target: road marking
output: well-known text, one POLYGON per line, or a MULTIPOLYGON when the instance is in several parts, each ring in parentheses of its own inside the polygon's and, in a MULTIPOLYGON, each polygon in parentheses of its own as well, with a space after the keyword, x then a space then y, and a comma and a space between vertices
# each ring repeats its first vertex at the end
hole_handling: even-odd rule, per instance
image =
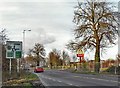
POLYGON ((96 78, 92 78, 90 79, 94 79, 96 78))
POLYGON ((79 85, 74 85, 77 87, 79 87, 79 85))
POLYGON ((57 82, 63 82, 61 81, 57 80, 59 81, 57 82))
POLYGON ((74 84, 70 84, 68 85, 72 85, 74 84))
POLYGON ((79 76, 73 76, 76 77, 81 77, 79 76))
POLYGON ((120 83, 119 81, 109 80, 96 78, 87 77, 75 76, 73 77, 78 77, 88 79, 101 80, 109 82, 115 82, 120 83))
POLYGON ((71 85, 72 85, 74 84, 68 83, 66 84, 71 85))
POLYGON ((51 80, 55 81, 57 80, 53 79, 51 80))
POLYGON ((47 79, 51 79, 53 78, 49 78, 47 79))
POLYGON ((92 79, 101 80, 111 82, 116 82, 120 83, 120 82, 112 80, 101 79, 97 78, 90 78, 92 79))

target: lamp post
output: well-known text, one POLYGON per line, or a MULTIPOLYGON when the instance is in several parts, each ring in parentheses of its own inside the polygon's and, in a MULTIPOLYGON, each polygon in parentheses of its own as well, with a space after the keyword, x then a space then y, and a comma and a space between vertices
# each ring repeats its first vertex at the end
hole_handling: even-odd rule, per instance
POLYGON ((32 30, 23 30, 23 60, 25 57, 25 32, 28 31, 30 32, 32 30))

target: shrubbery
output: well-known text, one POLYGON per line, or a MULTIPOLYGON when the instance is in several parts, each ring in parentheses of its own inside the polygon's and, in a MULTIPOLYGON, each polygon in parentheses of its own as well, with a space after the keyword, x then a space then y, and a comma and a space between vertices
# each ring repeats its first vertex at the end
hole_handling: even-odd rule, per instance
MULTIPOLYGON (((115 66, 113 66, 109 67, 107 70, 103 71, 106 72, 114 74, 115 72, 115 66)), ((119 74, 120 74, 120 66, 116 67, 116 73, 119 74)))

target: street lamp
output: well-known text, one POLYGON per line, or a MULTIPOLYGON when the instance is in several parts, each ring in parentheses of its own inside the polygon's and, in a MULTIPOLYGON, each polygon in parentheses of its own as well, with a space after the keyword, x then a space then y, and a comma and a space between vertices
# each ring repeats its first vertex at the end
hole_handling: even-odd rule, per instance
POLYGON ((30 32, 32 30, 23 30, 23 58, 24 60, 25 50, 25 32, 28 31, 30 32))

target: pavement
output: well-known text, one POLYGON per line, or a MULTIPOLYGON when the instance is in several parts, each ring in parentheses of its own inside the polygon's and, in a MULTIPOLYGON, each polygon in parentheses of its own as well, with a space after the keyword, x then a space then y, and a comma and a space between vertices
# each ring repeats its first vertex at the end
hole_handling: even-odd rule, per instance
POLYGON ((36 73, 44 86, 46 87, 44 88, 51 88, 55 87, 59 88, 57 87, 63 88, 63 87, 67 88, 65 87, 72 88, 119 88, 119 83, 120 83, 118 79, 120 78, 117 76, 102 75, 98 75, 84 74, 70 73, 70 72, 55 70, 46 70, 45 72, 41 73, 36 73))

